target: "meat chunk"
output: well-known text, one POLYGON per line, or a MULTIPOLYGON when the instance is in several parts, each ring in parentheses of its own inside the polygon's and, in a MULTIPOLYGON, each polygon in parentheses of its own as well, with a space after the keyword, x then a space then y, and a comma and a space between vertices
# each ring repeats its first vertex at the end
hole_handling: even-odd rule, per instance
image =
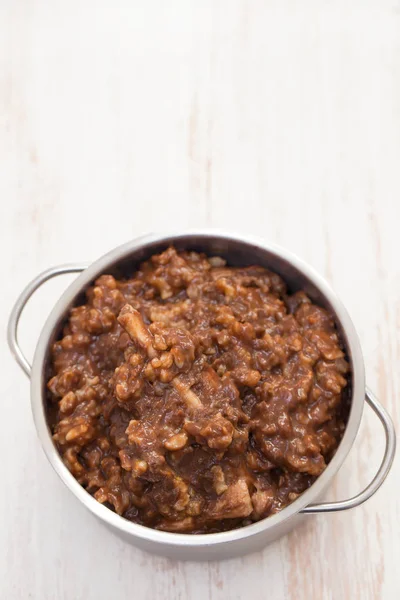
POLYGON ((249 516, 253 512, 253 507, 247 484, 244 480, 239 480, 235 483, 230 485, 226 491, 222 494, 210 508, 210 516, 214 519, 225 519, 244 518, 249 516))
POLYGON ((127 303, 122 309, 118 317, 118 321, 127 332, 133 341, 137 343, 141 347, 146 350, 147 353, 150 358, 154 358, 156 356, 156 352, 153 346, 153 337, 146 326, 139 312, 127 303))
POLYGON ((172 384, 187 406, 192 409, 201 408, 202 404, 198 396, 191 390, 189 386, 178 377, 176 377, 172 382, 172 384))

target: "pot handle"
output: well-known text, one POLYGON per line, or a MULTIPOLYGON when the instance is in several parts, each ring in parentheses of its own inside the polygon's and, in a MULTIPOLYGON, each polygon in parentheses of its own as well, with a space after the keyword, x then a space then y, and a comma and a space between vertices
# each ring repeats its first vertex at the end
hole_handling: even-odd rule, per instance
POLYGON ((384 429, 386 441, 384 456, 380 466, 374 478, 363 491, 352 498, 346 500, 329 503, 320 503, 309 505, 299 512, 310 514, 329 512, 335 512, 350 509, 359 506, 376 493, 386 478, 392 465, 396 448, 396 436, 393 421, 383 406, 378 401, 374 394, 367 388, 366 391, 366 400, 378 417, 384 429))
POLYGON ((15 359, 25 374, 29 377, 31 372, 31 366, 20 347, 18 341, 18 326, 21 315, 28 301, 35 291, 45 282, 59 275, 73 273, 79 273, 86 269, 88 265, 78 264, 69 264, 65 265, 61 265, 50 268, 41 273, 27 285, 18 298, 12 310, 9 318, 7 335, 9 347, 15 359))

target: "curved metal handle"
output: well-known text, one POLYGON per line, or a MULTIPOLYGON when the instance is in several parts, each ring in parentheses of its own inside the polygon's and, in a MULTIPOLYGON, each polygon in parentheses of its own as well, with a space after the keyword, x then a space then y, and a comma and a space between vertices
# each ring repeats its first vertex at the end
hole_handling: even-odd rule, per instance
POLYGON ((18 327, 20 318, 27 302, 35 291, 44 283, 54 277, 62 274, 75 273, 80 272, 86 269, 88 265, 76 264, 68 264, 50 268, 40 274, 27 285, 18 298, 11 312, 8 324, 8 330, 7 334, 9 347, 15 359, 26 375, 29 377, 31 372, 31 366, 21 349, 18 342, 18 327))
POLYGON ((380 466, 374 478, 362 492, 352 498, 346 500, 329 503, 321 503, 310 505, 300 512, 311 514, 326 512, 333 512, 350 509, 359 506, 375 494, 382 484, 387 476, 393 463, 396 447, 396 436, 393 421, 385 409, 378 401, 374 394, 368 388, 366 391, 366 399, 368 403, 380 420, 384 429, 386 439, 386 443, 384 456, 380 466))

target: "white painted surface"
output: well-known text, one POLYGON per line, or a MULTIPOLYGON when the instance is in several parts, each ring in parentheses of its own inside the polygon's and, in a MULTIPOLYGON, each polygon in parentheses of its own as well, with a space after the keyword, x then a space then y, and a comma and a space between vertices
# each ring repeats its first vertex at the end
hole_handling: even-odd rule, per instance
MULTIPOLYGON (((215 226, 261 235, 298 253, 328 278, 348 307, 361 337, 369 382, 400 426, 400 268, 399 263, 400 175, 400 4, 394 0, 217 0, 157 2, 62 0, 1 0, 0 5, 0 247, 2 254, 0 381, 2 392, 0 531, 0 597, 6 600, 199 599, 397 599, 400 594, 400 540, 399 459, 382 490, 363 507, 348 513, 310 517, 305 526, 256 555, 221 563, 179 563, 146 555, 117 539, 93 520, 56 478, 39 447, 30 413, 28 381, 12 360, 4 340, 8 311, 22 287, 42 269, 60 262, 92 260, 112 247, 149 230, 215 226)), ((372 476, 382 454, 383 439, 379 425, 367 409, 357 443, 337 478, 330 497, 340 499, 359 490, 372 476)), ((52 282, 34 298, 24 318, 21 339, 30 354, 46 314, 68 281, 52 282)))

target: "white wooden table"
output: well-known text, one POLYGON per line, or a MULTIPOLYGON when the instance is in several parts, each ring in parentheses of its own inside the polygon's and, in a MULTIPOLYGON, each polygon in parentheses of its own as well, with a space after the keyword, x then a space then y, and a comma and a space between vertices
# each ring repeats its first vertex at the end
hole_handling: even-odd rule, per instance
MULTIPOLYGON (((351 512, 309 517, 305 525, 256 555, 221 563, 179 563, 142 553, 111 535, 84 510, 52 472, 36 437, 30 411, 28 381, 10 357, 5 341, 5 328, 10 307, 23 286, 42 269, 61 262, 93 260, 110 248, 149 230, 213 226, 261 235, 298 253, 327 277, 347 306, 361 338, 369 383, 400 425, 400 243, 400 6, 397 0, 176 0, 170 1, 4 0, 0 1, 0 246, 2 258, 0 387, 2 391, 0 530, 0 597, 5 600, 200 599, 390 600, 400 598, 400 512, 399 459, 381 491, 364 506, 351 512)), ((368 482, 379 463, 383 448, 382 431, 367 408, 358 438, 330 493, 333 500, 347 497, 368 482)), ((49 283, 31 302, 23 321, 21 341, 30 355, 46 315, 69 281, 64 280, 49 283)))

